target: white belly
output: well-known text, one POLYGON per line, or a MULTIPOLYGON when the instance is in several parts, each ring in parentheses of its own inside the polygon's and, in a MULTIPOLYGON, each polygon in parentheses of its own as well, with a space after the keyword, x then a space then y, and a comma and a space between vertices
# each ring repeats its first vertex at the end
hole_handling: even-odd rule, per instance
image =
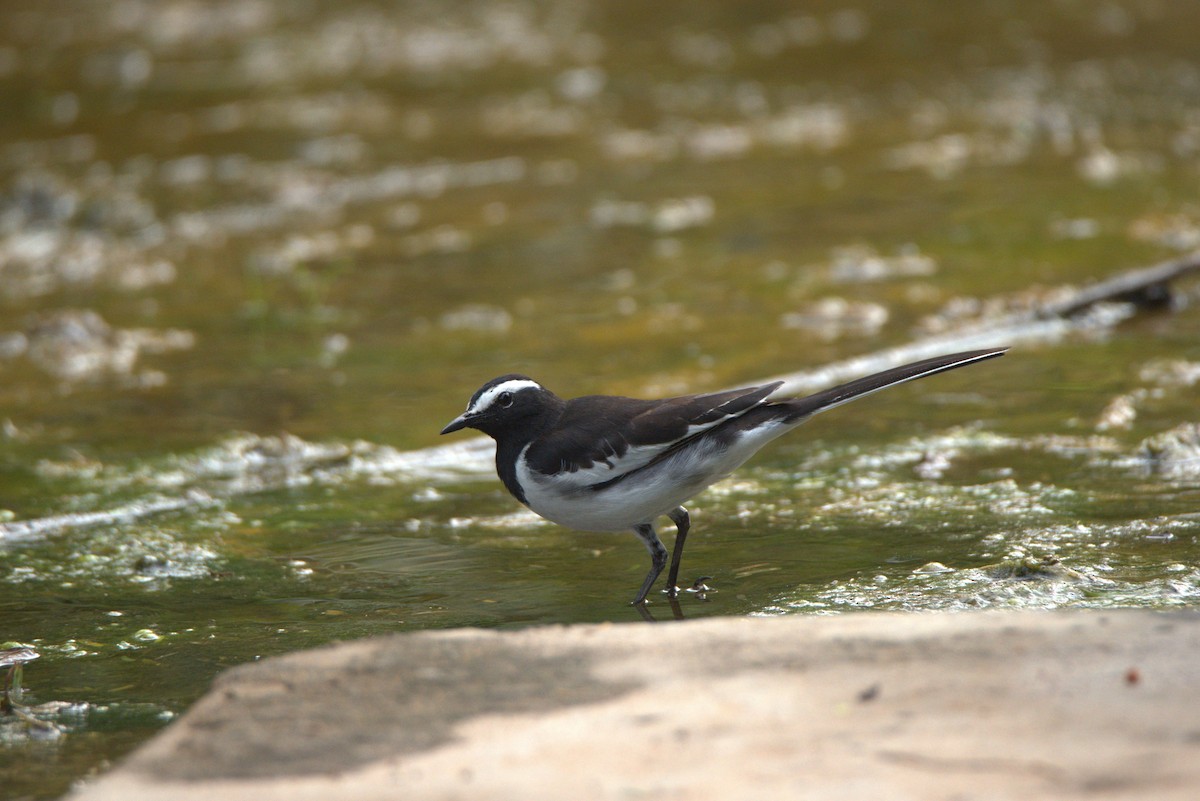
POLYGON ((524 491, 528 505, 537 514, 560 525, 584 531, 610 531, 627 530, 663 515, 692 498, 708 486, 728 476, 766 443, 794 426, 779 425, 757 430, 754 436, 743 436, 727 448, 699 443, 609 486, 598 489, 578 485, 580 475, 568 473, 561 476, 548 476, 525 469, 522 460, 518 460, 517 477, 524 491))

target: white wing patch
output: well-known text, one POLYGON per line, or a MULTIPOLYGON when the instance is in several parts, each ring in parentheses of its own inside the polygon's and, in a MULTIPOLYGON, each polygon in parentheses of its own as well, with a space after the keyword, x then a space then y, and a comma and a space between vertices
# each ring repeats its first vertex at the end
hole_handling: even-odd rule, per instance
POLYGON ((668 448, 672 443, 636 446, 630 447, 621 457, 611 454, 594 462, 590 467, 570 470, 568 465, 562 464, 563 474, 573 484, 582 486, 605 482, 624 474, 643 467, 668 448))
POLYGON ((478 414, 489 408, 496 400, 499 395, 505 392, 514 393, 522 389, 535 388, 540 389, 541 385, 530 379, 511 379, 488 389, 482 393, 470 403, 466 411, 470 415, 478 414))
POLYGON ((701 432, 714 427, 727 420, 729 415, 707 423, 691 425, 682 436, 672 441, 645 445, 630 446, 623 455, 617 456, 610 446, 609 453, 596 459, 590 467, 580 467, 571 471, 568 464, 561 465, 564 479, 577 486, 589 485, 607 482, 645 466, 681 441, 701 432))

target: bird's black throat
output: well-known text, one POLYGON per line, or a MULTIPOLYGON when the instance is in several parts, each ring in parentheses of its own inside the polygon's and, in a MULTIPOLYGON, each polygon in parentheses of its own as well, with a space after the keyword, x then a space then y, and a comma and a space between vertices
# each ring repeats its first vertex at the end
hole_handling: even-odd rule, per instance
POLYGON ((481 430, 493 437, 496 442, 496 466, 498 475, 506 488, 521 503, 528 506, 527 498, 517 476, 517 464, 521 454, 527 446, 558 422, 563 412, 564 402, 548 390, 540 390, 534 397, 534 401, 520 415, 492 422, 489 426, 479 426, 481 430))
POLYGON ((502 437, 496 439, 496 454, 495 459, 498 476, 511 494, 524 505, 528 505, 524 490, 517 479, 517 461, 522 451, 532 439, 524 439, 516 437, 502 437))

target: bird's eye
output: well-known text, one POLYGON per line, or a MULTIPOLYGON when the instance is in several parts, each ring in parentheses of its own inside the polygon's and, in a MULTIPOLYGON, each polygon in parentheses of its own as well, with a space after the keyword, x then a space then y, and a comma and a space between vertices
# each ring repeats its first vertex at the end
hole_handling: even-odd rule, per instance
POLYGON ((512 393, 506 391, 499 394, 497 400, 498 405, 503 408, 507 408, 511 406, 513 402, 513 397, 512 393))

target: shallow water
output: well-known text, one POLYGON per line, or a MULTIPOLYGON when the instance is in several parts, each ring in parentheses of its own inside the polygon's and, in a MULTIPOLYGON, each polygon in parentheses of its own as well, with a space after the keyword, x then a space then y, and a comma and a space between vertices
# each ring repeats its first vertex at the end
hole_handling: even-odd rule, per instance
MULTIPOLYGON (((41 658, 24 666, 24 704, 53 727, 0 720, 0 780, 10 797, 53 797, 134 747, 187 707, 224 667, 333 640, 416 629, 641 619, 625 604, 646 571, 644 550, 631 536, 570 533, 523 513, 490 473, 488 448, 460 434, 449 447, 436 434, 486 378, 525 371, 565 395, 610 392, 647 396, 722 387, 808 369, 1003 318, 1109 274, 1200 249, 1200 71, 1193 46, 1200 8, 1159 2, 997 3, 945 11, 942 3, 871 3, 798 9, 791 4, 406 3, 123 2, 0 10, 0 494, 0 640, 35 647, 41 658)), ((1193 605, 1200 590, 1200 435, 1193 426, 1200 369, 1200 288, 1181 281, 1173 310, 1112 309, 1088 321, 1026 329, 1006 358, 895 390, 820 417, 696 501, 683 575, 713 588, 681 597, 681 616, 1017 607, 1193 605)), ((653 616, 676 616, 660 599, 653 616)))

